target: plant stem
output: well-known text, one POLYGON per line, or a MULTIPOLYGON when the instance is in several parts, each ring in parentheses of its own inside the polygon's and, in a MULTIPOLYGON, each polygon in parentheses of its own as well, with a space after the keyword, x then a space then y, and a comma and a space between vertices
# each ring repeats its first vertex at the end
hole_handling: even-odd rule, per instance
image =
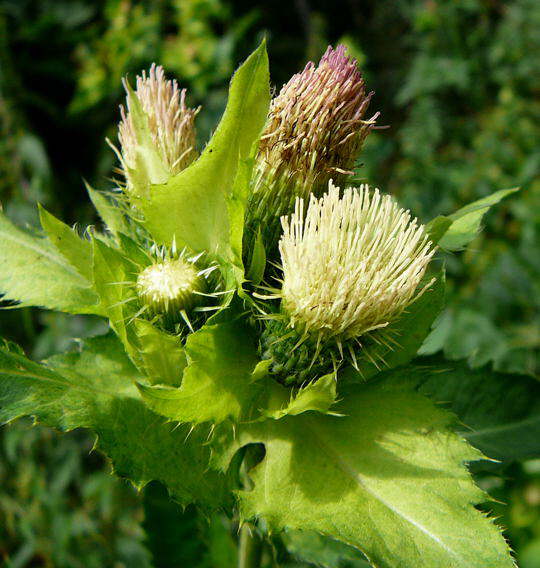
POLYGON ((240 531, 238 568, 258 568, 261 566, 262 548, 262 541, 250 525, 244 524, 240 531))

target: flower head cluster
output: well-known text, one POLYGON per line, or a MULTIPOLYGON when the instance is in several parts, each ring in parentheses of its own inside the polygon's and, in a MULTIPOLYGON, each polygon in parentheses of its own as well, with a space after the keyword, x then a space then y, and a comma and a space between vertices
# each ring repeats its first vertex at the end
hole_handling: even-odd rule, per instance
POLYGON ((247 214, 248 230, 255 231, 259 228, 265 233, 267 248, 277 243, 280 228, 279 217, 292 211, 296 197, 307 198, 310 193, 320 195, 326 188, 331 178, 339 180, 350 174, 363 142, 375 123, 376 115, 366 120, 365 115, 372 93, 366 93, 365 85, 354 58, 347 56, 345 47, 341 45, 334 49, 330 46, 316 67, 312 62, 308 63, 302 72, 293 76, 271 103, 268 121, 261 139, 255 169, 252 192, 247 214))
POLYGON ((295 213, 282 219, 283 233, 279 246, 283 266, 282 309, 291 327, 301 335, 311 335, 324 342, 332 338, 339 343, 388 326, 430 285, 419 287, 426 268, 434 253, 434 248, 420 225, 389 196, 382 196, 378 190, 371 191, 366 185, 356 188, 347 188, 340 197, 340 190, 330 182, 328 192, 321 198, 311 197, 306 212, 303 199, 297 199, 295 213))
POLYGON ((185 89, 180 90, 175 80, 166 80, 163 68, 153 64, 148 73, 144 72, 136 79, 136 90, 133 92, 126 81, 123 82, 127 92, 127 110, 121 105, 121 118, 118 135, 121 148, 119 155, 128 190, 140 194, 144 192, 144 185, 151 183, 163 183, 192 163, 196 157, 194 120, 199 109, 188 108, 185 101, 186 93, 185 89))

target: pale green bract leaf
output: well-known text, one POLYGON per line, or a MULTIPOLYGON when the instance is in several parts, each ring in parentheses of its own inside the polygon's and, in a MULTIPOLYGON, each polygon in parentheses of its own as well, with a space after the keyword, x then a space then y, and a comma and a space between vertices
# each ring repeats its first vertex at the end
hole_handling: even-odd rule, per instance
POLYGON ((82 238, 71 228, 40 206, 39 209, 40 221, 43 229, 50 241, 62 256, 85 278, 91 283, 93 276, 92 243, 82 238))
POLYGON ((151 264, 155 263, 155 257, 137 241, 130 237, 122 233, 118 233, 115 245, 116 245, 118 250, 131 267, 130 272, 138 271, 137 274, 151 264))
POLYGON ((254 285, 258 285, 263 279, 266 266, 266 253, 261 233, 259 229, 255 240, 247 275, 247 280, 251 282, 254 285))
POLYGON ((87 191, 92 202, 102 221, 110 231, 116 234, 120 233, 129 234, 130 231, 122 209, 118 204, 112 201, 113 197, 99 191, 94 190, 90 185, 86 184, 87 191))
POLYGON ((172 386, 180 386, 183 372, 188 363, 180 338, 159 329, 147 320, 138 319, 134 322, 142 361, 142 365, 151 383, 155 384, 159 383, 172 386))
POLYGON ((329 413, 331 408, 336 402, 336 378, 333 373, 324 376, 302 388, 295 392, 280 386, 273 381, 270 383, 272 391, 271 400, 268 405, 269 409, 264 412, 265 416, 278 419, 288 415, 298 415, 310 411, 316 411, 324 414, 329 413))
POLYGON ((137 201, 137 206, 144 212, 146 226, 156 241, 170 245, 174 240, 179 247, 186 246, 195 252, 204 251, 226 263, 238 263, 238 251, 233 251, 233 245, 238 246, 238 232, 243 224, 243 207, 240 215, 238 208, 239 203, 231 204, 232 199, 245 200, 245 190, 237 187, 237 196, 234 191, 237 174, 244 178, 245 171, 239 165, 250 157, 253 145, 257 140, 266 120, 270 97, 267 53, 263 43, 236 72, 231 82, 227 107, 215 133, 198 160, 164 184, 151 186, 150 198, 137 201))
POLYGON ((310 414, 244 425, 237 432, 243 444, 262 443, 265 447, 265 458, 249 474, 254 485, 252 490, 238 491, 243 519, 261 517, 271 531, 298 529, 315 531, 360 549, 376 567, 430 568, 442 566, 449 568, 511 568, 514 564, 498 527, 473 506, 486 500, 485 494, 475 486, 464 464, 482 455, 450 430, 453 417, 416 392, 405 388, 385 388, 384 383, 376 382, 356 389, 346 394, 338 409, 345 416, 339 417, 310 414))
POLYGON ((151 409, 174 421, 198 423, 210 422, 219 423, 229 418, 236 419, 244 418, 254 410, 251 403, 259 393, 258 383, 254 381, 254 371, 257 365, 257 353, 252 332, 242 321, 235 321, 206 326, 188 337, 185 347, 188 365, 184 371, 181 388, 140 385, 142 396, 151 409))
POLYGON ((47 239, 34 236, 16 227, 0 212, 0 294, 4 294, 4 299, 20 302, 20 306, 37 306, 77 314, 102 314, 97 293, 92 289, 92 283, 81 274, 65 259, 47 239))
POLYGON ((239 160, 238 169, 234 181, 231 193, 227 198, 227 209, 229 218, 230 234, 230 258, 224 264, 224 270, 225 284, 228 289, 240 289, 245 279, 245 271, 243 263, 243 240, 245 209, 251 186, 250 186, 253 168, 255 161, 254 157, 258 148, 258 144, 254 143, 250 151, 250 158, 239 160))
POLYGON ((27 359, 22 355, 0 350, 0 421, 7 422, 25 415, 35 416, 41 422, 64 431, 82 427, 90 429, 98 435, 98 448, 111 458, 116 473, 131 480, 136 486, 141 487, 151 480, 158 480, 166 485, 174 498, 183 504, 197 502, 206 507, 219 507, 228 500, 225 476, 208 469, 210 454, 204 443, 207 435, 204 431, 193 432, 188 437, 189 427, 167 424, 165 420, 148 409, 140 398, 134 382, 142 377, 127 358, 121 345, 112 335, 89 339, 81 352, 55 356, 43 366, 27 359))
POLYGON ((445 216, 438 216, 425 225, 425 231, 428 236, 430 240, 433 244, 437 244, 452 224, 452 220, 445 216))
POLYGON ((133 128, 133 132, 136 140, 135 161, 135 167, 130 169, 126 163, 122 165, 128 169, 128 192, 136 199, 141 198, 145 199, 149 197, 149 191, 152 184, 164 183, 169 179, 170 174, 159 154, 152 136, 148 116, 144 110, 137 96, 127 81, 124 83, 127 93, 129 113, 133 128))
POLYGON ((476 237, 480 229, 482 219, 484 215, 488 211, 490 207, 496 204, 509 195, 517 191, 520 188, 512 188, 510 189, 500 190, 486 197, 469 204, 448 217, 452 222, 448 228, 439 239, 438 244, 442 249, 450 251, 461 250, 476 237))
POLYGON ((136 301, 136 293, 134 284, 136 276, 135 269, 131 262, 118 251, 99 240, 94 238, 92 242, 93 246, 93 260, 94 286, 100 297, 100 307, 102 311, 109 319, 111 327, 123 343, 129 355, 134 361, 138 362, 138 351, 136 347, 136 340, 133 326, 128 324, 135 315, 137 306, 136 301))

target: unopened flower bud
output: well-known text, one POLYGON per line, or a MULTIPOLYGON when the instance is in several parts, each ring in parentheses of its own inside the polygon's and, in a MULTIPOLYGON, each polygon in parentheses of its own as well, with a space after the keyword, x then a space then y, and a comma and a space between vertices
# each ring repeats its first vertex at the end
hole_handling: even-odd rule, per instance
POLYGON ((373 192, 365 185, 358 188, 347 188, 340 197, 340 189, 330 182, 328 192, 320 198, 311 197, 306 212, 303 199, 297 199, 294 213, 289 217, 282 217, 283 233, 279 245, 283 272, 281 297, 281 319, 270 324, 274 334, 293 336, 286 342, 291 350, 288 355, 278 339, 274 338, 275 345, 266 356, 286 365, 287 357, 293 361, 294 347, 306 343, 303 349, 315 354, 320 363, 329 364, 328 350, 343 354, 345 346, 356 363, 352 340, 361 347, 360 336, 380 334, 406 310, 432 283, 420 284, 435 250, 425 232, 423 226, 389 196, 382 196, 376 188, 373 192))
POLYGON ((293 76, 271 103, 268 121, 261 139, 252 182, 252 192, 247 210, 247 239, 252 238, 259 229, 262 233, 267 250, 277 244, 280 231, 280 216, 291 213, 296 197, 307 198, 310 193, 318 195, 325 191, 331 178, 339 182, 351 174, 362 144, 375 122, 377 115, 366 120, 365 115, 372 93, 366 93, 364 82, 354 58, 347 56, 345 47, 341 45, 334 49, 330 46, 316 67, 311 61, 302 72, 293 76))
POLYGON ((204 288, 204 279, 193 263, 186 259, 180 258, 163 260, 147 267, 138 275, 136 287, 139 299, 150 315, 164 316, 170 320, 175 317, 179 320, 185 318, 184 314, 198 303, 204 288))
POLYGON ((126 180, 126 189, 128 193, 137 197, 145 196, 151 184, 165 183, 172 176, 178 173, 196 160, 194 119, 199 109, 188 108, 185 101, 186 89, 180 90, 175 80, 166 80, 163 68, 153 64, 148 73, 144 72, 136 80, 136 90, 132 91, 127 81, 123 81, 127 92, 127 110, 121 105, 121 120, 119 124, 119 133, 120 151, 116 150, 121 162, 122 172, 126 180))

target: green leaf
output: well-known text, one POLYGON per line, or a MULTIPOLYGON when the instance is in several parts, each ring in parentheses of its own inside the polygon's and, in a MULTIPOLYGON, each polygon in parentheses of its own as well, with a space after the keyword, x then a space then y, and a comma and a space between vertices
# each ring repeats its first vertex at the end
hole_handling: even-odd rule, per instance
POLYGON ((204 553, 204 545, 202 539, 202 524, 196 509, 192 506, 188 507, 184 511, 170 499, 167 490, 161 484, 151 483, 144 489, 144 528, 146 535, 147 545, 152 554, 152 567, 157 568, 169 568, 177 566, 198 566, 198 561, 204 553))
POLYGON ((374 565, 382 567, 427 568, 442 566, 446 568, 510 568, 514 565, 499 529, 473 506, 485 500, 485 494, 475 486, 463 462, 479 459, 480 453, 451 431, 452 416, 412 390, 378 382, 351 390, 338 407, 344 417, 309 414, 242 426, 238 432, 243 444, 262 443, 266 449, 264 460, 249 472, 254 489, 238 492, 243 519, 261 517, 272 532, 286 528, 315 531, 360 549, 374 565))
POLYGON ((154 263, 155 259, 147 249, 142 247, 137 241, 122 233, 119 233, 117 237, 118 250, 128 262, 140 272, 149 265, 154 263))
POLYGON ((480 230, 480 225, 483 217, 490 207, 496 204, 507 196, 517 191, 520 188, 513 188, 498 191, 486 197, 476 201, 460 209, 456 212, 448 217, 452 222, 448 229, 439 240, 439 244, 443 249, 451 251, 460 250, 474 239, 480 230))
POLYGON ((227 198, 227 209, 229 218, 230 232, 231 258, 224 265, 224 274, 227 288, 236 288, 242 290, 241 286, 245 280, 245 271, 243 263, 243 237, 244 229, 245 209, 249 194, 251 190, 251 181, 255 157, 258 147, 258 141, 252 145, 249 159, 240 159, 231 194, 227 198))
POLYGON ((153 558, 153 568, 178 568, 182 567, 197 568, 237 568, 237 543, 229 522, 219 514, 204 515, 193 506, 182 510, 176 503, 172 502, 165 488, 161 484, 153 483, 145 488, 144 497, 144 527, 147 537, 147 542, 153 558))
POLYGON ((237 419, 245 417, 254 410, 251 403, 258 394, 259 388, 254 382, 254 373, 257 363, 257 353, 252 330, 239 320, 207 326, 188 336, 185 347, 188 364, 184 372, 181 388, 140 385, 142 396, 151 409, 174 421, 198 423, 209 422, 220 423, 228 418, 237 419))
POLYGON ((134 361, 138 360, 138 351, 136 347, 136 339, 133 326, 128 324, 135 315, 137 307, 135 285, 135 275, 134 265, 117 250, 94 238, 93 242, 93 256, 94 286, 100 297, 100 309, 109 319, 111 327, 118 336, 134 361))
POLYGON ((358 550, 335 540, 325 537, 315 532, 303 531, 285 531, 282 535, 282 539, 289 553, 299 560, 312 564, 326 568, 370 568, 371 565, 365 560, 361 558, 358 550))
POLYGON ((207 507, 221 506, 227 499, 225 476, 208 469, 209 451, 204 444, 207 434, 199 428, 188 437, 189 427, 168 424, 144 405, 134 384, 141 377, 124 353, 121 345, 112 335, 89 339, 80 353, 72 353, 53 357, 44 366, 31 361, 20 355, 0 350, 0 421, 7 422, 24 415, 35 416, 41 422, 64 431, 82 427, 92 429, 98 436, 98 448, 111 458, 116 473, 131 480, 136 486, 141 487, 152 480, 159 480, 168 487, 173 497, 183 504, 196 501, 207 507))
POLYGON ((262 236, 259 229, 256 237, 247 275, 247 279, 254 285, 258 285, 263 279, 266 266, 266 254, 262 236))
POLYGON ((136 203, 144 213, 146 226, 156 241, 167 244, 175 241, 180 247, 186 246, 196 252, 204 251, 226 262, 238 262, 238 251, 234 252, 231 241, 238 242, 238 223, 243 224, 243 213, 239 215, 237 206, 231 204, 232 199, 244 199, 239 188, 235 195, 234 189, 238 174, 245 178, 245 169, 239 166, 249 158, 253 147, 265 123, 270 99, 267 55, 264 42, 236 72, 231 82, 227 107, 218 128, 198 160, 164 184, 152 186, 150 198, 136 203), (232 220, 231 209, 236 210, 232 220))
POLYGON ((506 462, 531 458, 540 458, 540 381, 526 375, 497 373, 487 368, 473 370, 464 362, 445 361, 437 358, 426 359, 426 365, 414 369, 414 377, 421 392, 428 395, 437 402, 445 403, 459 418, 464 427, 461 433, 468 441, 489 457, 506 462))
POLYGON ((80 237, 74 230, 41 207, 39 207, 40 222, 45 233, 51 242, 61 255, 87 280, 91 282, 93 278, 92 246, 91 242, 80 237))
POLYGON ((135 325, 143 367, 151 383, 155 384, 159 383, 174 386, 180 386, 183 372, 188 363, 180 338, 159 329, 148 321, 137 319, 135 325))
POLYGON ((164 183, 169 179, 170 174, 160 155, 152 136, 150 125, 150 118, 144 110, 140 101, 127 81, 124 83, 127 93, 129 112, 133 127, 133 133, 136 140, 137 148, 135 154, 135 165, 133 169, 129 168, 129 191, 135 199, 148 199, 151 185, 164 183))
POLYGON ((90 185, 86 184, 86 188, 90 198, 99 215, 103 222, 109 230, 116 234, 121 233, 129 235, 130 231, 123 211, 120 207, 114 200, 114 196, 93 189, 90 185))
POLYGON ((38 306, 78 314, 103 314, 98 305, 99 299, 92 287, 92 283, 79 273, 55 248, 48 240, 34 236, 16 227, 0 212, 0 263, 2 267, 0 274, 0 293, 4 294, 6 299, 20 302, 19 306, 38 306))
POLYGON ((287 415, 296 415, 311 411, 316 411, 324 414, 329 413, 330 408, 336 403, 336 378, 333 373, 324 376, 319 379, 296 391, 282 387, 276 383, 269 383, 274 388, 271 388, 271 398, 273 398, 269 404, 269 408, 264 414, 270 418, 279 419, 287 415))
POLYGON ((438 216, 425 225, 425 230, 430 239, 433 244, 437 244, 452 224, 452 220, 450 218, 443 216, 438 216))
POLYGON ((433 285, 420 296, 395 323, 388 327, 387 331, 394 340, 394 343, 383 342, 366 345, 365 355, 358 357, 358 371, 351 368, 344 371, 342 379, 367 380, 381 371, 385 371, 408 363, 416 355, 424 340, 428 335, 435 319, 444 307, 445 297, 445 277, 444 270, 440 270, 433 285))

